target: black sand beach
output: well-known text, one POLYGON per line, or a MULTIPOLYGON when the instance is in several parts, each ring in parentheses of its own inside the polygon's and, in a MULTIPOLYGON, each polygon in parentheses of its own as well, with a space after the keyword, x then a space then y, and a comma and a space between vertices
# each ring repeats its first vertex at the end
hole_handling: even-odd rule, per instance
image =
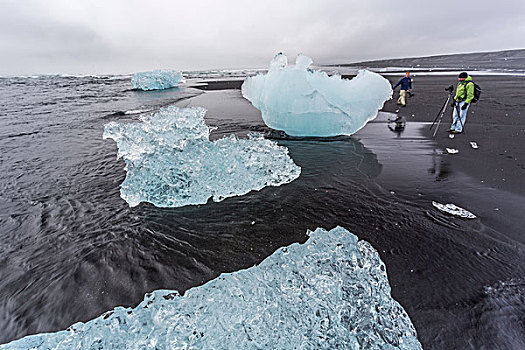
MULTIPOLYGON (((477 76, 473 73, 475 80, 483 89, 482 99, 470 108, 464 132, 451 139, 447 131, 451 121, 451 106, 447 108, 435 138, 430 127, 447 97, 446 87, 457 84, 457 74, 443 75, 414 75, 414 96, 408 99, 406 108, 396 105, 398 93, 384 105, 381 116, 351 137, 375 152, 382 167, 375 180, 394 194, 391 203, 381 203, 385 215, 396 220, 389 225, 378 223, 371 217, 351 218, 339 217, 316 220, 325 226, 346 225, 361 238, 371 242, 386 263, 392 287, 392 295, 405 307, 418 331, 418 337, 426 349, 521 349, 525 344, 523 323, 525 290, 525 237, 523 229, 525 222, 522 211, 525 206, 525 188, 523 178, 525 174, 525 121, 523 112, 525 105, 525 78, 520 76, 477 76), (444 203, 454 203, 474 212, 480 217, 472 222, 447 216, 435 216, 430 204, 434 200, 444 203), (382 138, 392 139, 394 134, 387 131, 387 118, 393 119, 394 114, 404 117, 407 122, 404 130, 397 132, 398 142, 385 141, 386 149, 380 147, 382 138), (433 145, 433 165, 421 173, 428 151, 419 152, 417 145, 433 145), (403 210, 421 211, 430 222, 415 220, 403 210), (446 154, 446 147, 459 149, 459 154, 446 154), (479 145, 478 150, 471 147, 471 140, 479 145)), ((240 85, 234 81, 228 82, 208 82, 206 90, 236 89, 240 85)), ((255 121, 259 112, 246 106, 241 114, 254 114, 255 121)), ((393 85, 400 76, 386 76, 393 85)), ((352 209, 360 204, 345 202, 352 209)), ((318 213, 323 213, 329 208, 320 208, 318 213)), ((209 114, 215 114, 212 103, 209 114)))
MULTIPOLYGON (((471 284, 478 287, 478 295, 459 299, 443 308, 450 312, 447 316, 434 313, 434 321, 426 320, 427 327, 417 327, 425 348, 448 349, 454 348, 489 349, 517 349, 525 346, 523 316, 525 296, 523 273, 525 265, 524 254, 525 240, 523 215, 525 188, 525 76, 476 76, 476 72, 470 72, 474 79, 483 89, 481 100, 470 107, 464 132, 451 139, 447 131, 451 122, 451 107, 447 106, 442 122, 434 138, 434 129, 430 130, 430 124, 436 117, 447 96, 446 87, 457 82, 456 75, 441 76, 414 75, 414 96, 408 99, 406 108, 396 105, 398 91, 394 99, 386 103, 383 110, 396 113, 406 118, 407 122, 423 122, 427 124, 421 129, 424 137, 435 140, 441 152, 447 147, 458 149, 460 153, 443 155, 440 161, 445 173, 442 178, 436 177, 442 191, 449 199, 462 202, 480 215, 484 224, 497 231, 489 234, 494 240, 501 241, 513 249, 504 254, 505 259, 518 259, 508 267, 515 269, 513 284, 505 293, 508 297, 505 302, 486 293, 480 306, 478 296, 487 290, 478 282, 471 284), (474 188, 471 194, 464 188, 455 188, 450 182, 455 181, 453 173, 466 175, 474 188), (485 335, 472 330, 481 325, 490 324, 485 335), (481 316, 484 312, 501 319, 488 321, 488 315, 481 316), (467 328, 462 330, 461 324, 469 317, 467 328), (472 140, 480 146, 474 150, 470 144, 472 140), (424 329, 429 326, 435 330, 424 329), (514 308, 516 312, 508 312, 514 308), (431 337, 425 341, 426 335, 431 337)), ((488 264, 476 258, 467 258, 467 261, 443 261, 443 269, 455 276, 471 262, 470 275, 464 275, 465 281, 473 281, 488 270, 499 271, 496 260, 490 259, 488 264)), ((414 323, 423 314, 433 312, 419 305, 414 313, 414 323)), ((474 242, 479 240, 480 236, 476 234, 467 238, 474 242)), ((487 245, 487 253, 494 250, 498 244, 487 245)), ((401 77, 386 76, 393 84, 401 77)), ((446 283, 435 288, 447 290, 446 283)))
MULTIPOLYGON (((266 128, 259 113, 239 92, 242 79, 188 82, 184 87, 154 92, 130 91, 127 79, 51 77, 2 81, 7 105, 1 144, 7 151, 2 159, 2 233, 0 237, 0 301, 2 305, 0 323, 0 344, 29 334, 62 330, 79 321, 87 321, 117 306, 136 306, 151 290, 170 289, 182 292, 210 281, 222 273, 235 271, 258 264, 280 247, 306 240, 306 230, 342 226, 371 243, 386 264, 392 295, 410 315, 424 349, 520 349, 524 347, 525 250, 524 246, 525 206, 523 141, 525 124, 521 117, 525 92, 522 76, 472 76, 483 89, 482 100, 470 109, 464 134, 448 139, 449 106, 435 139, 428 128, 447 96, 444 88, 456 82, 456 76, 414 76, 414 94, 404 109, 390 100, 377 118, 353 136, 328 139, 292 139, 266 128), (288 148, 293 161, 302 168, 301 178, 284 186, 267 188, 217 203, 179 208, 158 208, 146 203, 130 209, 118 194, 125 174, 123 161, 116 159, 116 148, 111 141, 102 140, 102 131, 107 121, 135 121, 138 115, 126 111, 153 110, 169 104, 206 107, 206 123, 215 128, 212 139, 235 133, 242 137, 252 131, 261 132, 288 148), (453 217, 435 210, 431 202, 454 203, 479 216, 470 220, 453 217), (390 130, 387 120, 397 113, 407 120, 404 130, 390 130), (459 154, 444 154, 445 147, 459 148, 459 154), (479 149, 471 149, 469 141, 478 142, 479 149)), ((386 76, 393 83, 400 76, 386 76)))
MULTIPOLYGON (((477 76, 474 71, 472 75, 476 82, 483 90, 481 100, 469 109, 464 133, 450 139, 447 131, 450 127, 452 111, 448 105, 435 139, 440 146, 459 149, 459 153, 447 159, 455 169, 466 173, 494 187, 516 193, 525 194, 525 77, 501 76, 477 76), (470 145, 471 140, 477 142, 479 149, 473 149, 470 145)), ((414 79, 414 97, 409 98, 406 108, 396 105, 399 89, 396 90, 395 98, 386 103, 383 110, 390 112, 399 111, 399 115, 406 117, 407 121, 432 122, 437 115, 448 94, 443 90, 451 84, 457 85, 456 75, 439 76, 419 75, 415 74, 414 79)), ((400 77, 386 76, 394 85, 400 77)), ((425 135, 431 138, 434 131, 428 128, 425 135)))

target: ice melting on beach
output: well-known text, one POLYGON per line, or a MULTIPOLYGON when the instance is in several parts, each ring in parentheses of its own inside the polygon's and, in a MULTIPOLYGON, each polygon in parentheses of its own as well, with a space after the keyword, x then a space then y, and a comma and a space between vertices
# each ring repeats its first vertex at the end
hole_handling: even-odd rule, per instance
POLYGON ((171 70, 154 70, 156 71, 141 72, 134 74, 131 81, 132 81, 133 88, 143 90, 160 90, 174 87, 178 85, 183 79, 182 73, 177 71, 171 70))
POLYGON ((415 330, 406 312, 391 296, 385 266, 372 246, 341 227, 329 231, 316 229, 305 244, 295 244, 279 250, 258 265, 242 271, 224 274, 201 286, 190 289, 182 297, 175 291, 159 290, 149 294, 135 309, 118 307, 89 322, 75 324, 65 331, 29 336, 0 347, 0 349, 247 349, 421 349, 415 330))
POLYGON ((246 78, 242 86, 242 95, 261 111, 264 122, 271 128, 284 131, 290 136, 318 136, 323 137, 353 134, 366 125, 367 122, 375 118, 385 101, 392 97, 392 90, 390 82, 378 74, 364 70, 360 70, 357 76, 351 80, 343 79, 339 75, 329 76, 324 72, 310 69, 312 61, 308 56, 298 55, 295 66, 287 66, 287 57, 283 54, 279 54, 272 60, 268 73, 246 78))
POLYGON ((451 203, 446 204, 442 204, 434 201, 433 200, 432 205, 439 210, 446 213, 464 218, 472 219, 476 218, 476 215, 466 210, 451 203))
POLYGON ((176 207, 193 204, 205 204, 211 196, 214 201, 220 201, 228 197, 243 195, 253 190, 259 190, 267 186, 278 186, 291 182, 300 176, 300 169, 291 159, 286 148, 255 134, 246 139, 239 139, 234 135, 211 142, 209 139, 210 129, 204 122, 205 109, 200 107, 182 109, 172 106, 160 109, 157 113, 141 115, 141 122, 122 124, 111 122, 106 124, 103 137, 115 140, 118 148, 118 158, 122 157, 126 163, 127 176, 121 186, 121 196, 132 207, 142 202, 149 202, 159 207, 176 207))

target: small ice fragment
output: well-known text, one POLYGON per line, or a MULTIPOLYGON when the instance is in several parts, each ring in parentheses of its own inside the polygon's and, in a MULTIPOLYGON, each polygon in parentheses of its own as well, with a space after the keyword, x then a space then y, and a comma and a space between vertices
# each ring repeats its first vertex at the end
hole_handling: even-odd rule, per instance
POLYGON ((181 72, 176 71, 172 70, 154 70, 156 71, 141 72, 134 74, 131 81, 134 89, 147 90, 160 90, 175 87, 179 82, 183 81, 183 77, 181 72))
POLYGON ((125 111, 124 114, 127 115, 140 114, 145 113, 151 111, 149 110, 142 110, 138 109, 140 110, 133 110, 125 111))
POLYGON ((447 204, 441 204, 437 202, 433 201, 432 203, 434 207, 435 207, 441 211, 444 212, 457 216, 464 218, 473 219, 477 217, 472 213, 451 203, 447 204))
POLYGON ((292 136, 310 136, 325 137, 341 135, 351 135, 361 129, 371 120, 376 118, 385 101, 391 98, 392 92, 390 83, 379 74, 364 70, 360 70, 357 76, 351 80, 344 79, 339 75, 329 76, 324 72, 309 68, 312 62, 310 58, 301 54, 297 58, 295 66, 288 66, 286 56, 280 52, 271 62, 269 72, 246 78, 242 86, 242 95, 261 111, 262 117, 267 126, 274 129, 281 130, 292 136))
POLYGON ((452 139, 456 136, 452 134, 449 134, 449 138, 452 139))
POLYGON ((470 142, 471 147, 474 149, 478 149, 479 147, 476 142, 470 142))
POLYGON ((448 154, 455 154, 459 152, 459 150, 451 148, 446 148, 448 154))
POLYGON ((251 225, 254 225, 255 223, 255 221, 253 221, 252 220, 251 225))

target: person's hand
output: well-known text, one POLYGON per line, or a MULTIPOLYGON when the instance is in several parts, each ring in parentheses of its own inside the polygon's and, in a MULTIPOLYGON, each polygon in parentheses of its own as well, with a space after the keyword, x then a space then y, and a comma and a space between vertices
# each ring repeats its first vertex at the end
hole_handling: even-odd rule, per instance
POLYGON ((457 102, 453 101, 450 106, 453 108, 455 107, 455 103, 457 102))
POLYGON ((463 110, 467 109, 468 105, 468 104, 465 103, 461 108, 463 110))

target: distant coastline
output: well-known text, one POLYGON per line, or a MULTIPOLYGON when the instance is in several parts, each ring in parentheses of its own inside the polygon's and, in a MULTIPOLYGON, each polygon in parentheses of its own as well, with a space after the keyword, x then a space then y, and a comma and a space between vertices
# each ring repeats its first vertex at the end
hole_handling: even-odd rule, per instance
POLYGON ((405 58, 385 59, 348 63, 322 65, 325 67, 344 67, 367 68, 385 68, 394 67, 426 70, 433 69, 448 69, 477 70, 489 70, 506 71, 510 70, 517 71, 525 71, 525 49, 517 49, 513 50, 508 50, 491 52, 466 53, 405 58))

